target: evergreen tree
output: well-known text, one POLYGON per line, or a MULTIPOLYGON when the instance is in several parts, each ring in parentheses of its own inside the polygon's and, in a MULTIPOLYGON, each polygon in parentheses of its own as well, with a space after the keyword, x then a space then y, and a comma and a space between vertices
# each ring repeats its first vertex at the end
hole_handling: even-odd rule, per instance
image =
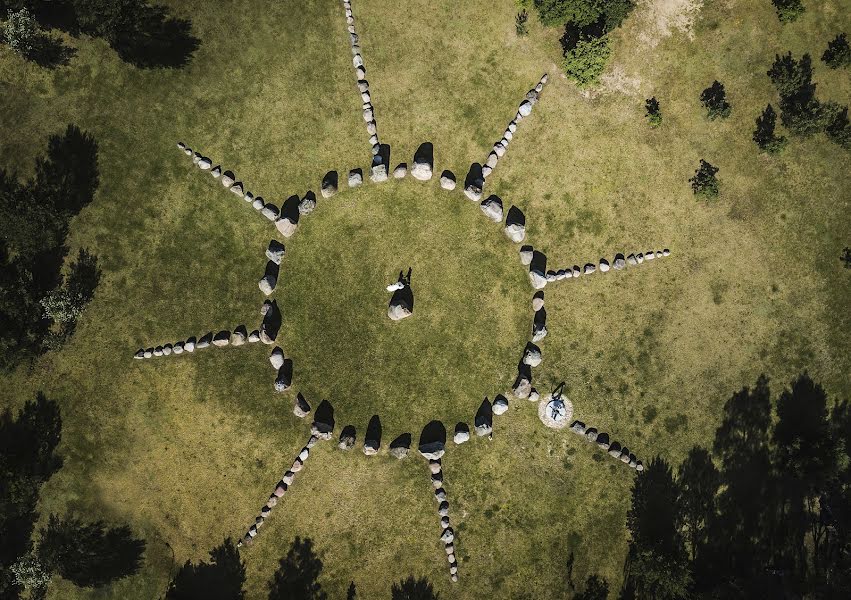
POLYGON ((822 61, 826 63, 830 68, 835 69, 851 66, 851 46, 848 41, 845 33, 841 33, 828 43, 828 46, 822 56, 822 61))
POLYGON ((753 139, 761 150, 770 154, 778 154, 785 148, 787 141, 786 136, 778 136, 775 134, 776 118, 776 113, 769 103, 760 116, 756 120, 756 128, 753 134, 753 139))
POLYGON ((812 81, 812 69, 811 60, 808 54, 804 54, 800 61, 794 59, 790 52, 781 57, 777 55, 773 64, 768 73, 778 92, 780 97, 781 120, 784 126, 796 135, 806 136, 824 130, 824 110, 815 96, 816 85, 812 81))
POLYGON ((829 114, 828 123, 825 128, 825 132, 829 138, 835 143, 846 149, 851 149, 851 124, 849 124, 848 107, 846 106, 841 107, 834 104, 827 105, 829 114))
POLYGON ((717 118, 725 118, 729 116, 731 112, 731 106, 726 99, 726 92, 723 84, 715 80, 712 84, 701 93, 700 98, 702 104, 707 110, 707 115, 710 120, 714 120, 717 118))
POLYGON ((98 587, 119 579, 135 574, 140 568, 145 547, 145 541, 133 537, 131 530, 126 526, 107 529, 104 522, 84 523, 76 518, 68 517, 61 519, 51 514, 46 528, 41 530, 38 554, 40 560, 48 570, 56 572, 66 579, 82 587, 98 587))
POLYGON ((696 195, 708 199, 713 199, 719 195, 719 187, 716 175, 719 169, 701 158, 699 169, 696 170, 694 177, 689 179, 693 192, 696 195))

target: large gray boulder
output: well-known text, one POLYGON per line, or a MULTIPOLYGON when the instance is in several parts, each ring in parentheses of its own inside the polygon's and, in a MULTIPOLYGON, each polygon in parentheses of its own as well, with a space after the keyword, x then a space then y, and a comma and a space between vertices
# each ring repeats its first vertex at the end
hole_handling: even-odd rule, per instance
POLYGON ((267 258, 274 263, 280 265, 281 261, 285 254, 285 245, 274 239, 270 241, 266 251, 267 258))
POLYGON ((502 415, 508 410, 509 406, 508 399, 504 396, 502 394, 498 394, 495 398, 492 406, 493 414, 498 415, 502 415))
POLYGON ((402 179, 406 176, 407 172, 407 163, 401 163, 394 168, 393 174, 394 178, 398 179, 402 179))
POLYGON ((353 169, 349 172, 348 179, 348 184, 349 188, 353 188, 358 187, 363 184, 363 175, 361 169, 353 169))
POLYGON ((411 169, 411 175, 416 179, 423 181, 427 181, 431 179, 433 175, 433 145, 429 142, 425 142, 419 147, 415 153, 411 169))
POLYGON ((529 342, 524 350, 523 359, 523 363, 531 367, 537 367, 542 361, 542 354, 540 348, 536 344, 529 342))
POLYGON ((270 352, 269 360, 273 369, 277 371, 283 366, 285 358, 283 350, 277 346, 270 352))
POLYGON ((488 218, 494 222, 501 222, 503 218, 503 208, 501 199, 498 196, 492 195, 481 202, 480 207, 482 211, 488 218))
POLYGON ((347 451, 353 448, 356 442, 356 433, 355 428, 351 425, 346 425, 340 434, 338 446, 341 450, 347 451))
POLYGON ((321 194, 323 198, 329 198, 337 193, 338 189, 338 172, 331 170, 323 178, 321 185, 321 194))
POLYGON ((264 275, 258 282, 259 289, 267 296, 273 292, 276 286, 279 272, 279 265, 271 260, 267 262, 267 263, 264 275))
POLYGON ((239 346, 244 345, 247 341, 248 333, 246 328, 243 324, 236 327, 231 335, 230 342, 231 346, 239 346))
POLYGON ((442 189, 451 191, 455 189, 456 185, 456 181, 455 176, 452 172, 448 170, 444 170, 441 175, 440 180, 440 185, 442 189))
POLYGON ((230 341, 230 331, 226 330, 219 331, 213 338, 212 341, 213 346, 222 347, 229 345, 230 341))
POLYGON ((317 205, 317 200, 314 192, 308 190, 305 195, 300 201, 298 205, 298 211, 300 215, 307 215, 312 213, 315 209, 317 205))
POLYGON ((456 424, 454 432, 453 440, 455 444, 459 445, 466 442, 470 439, 470 432, 468 424, 463 422, 460 422, 456 424))
POLYGON ((522 265, 527 266, 531 264, 533 257, 533 247, 529 245, 525 245, 520 248, 520 260, 522 265))

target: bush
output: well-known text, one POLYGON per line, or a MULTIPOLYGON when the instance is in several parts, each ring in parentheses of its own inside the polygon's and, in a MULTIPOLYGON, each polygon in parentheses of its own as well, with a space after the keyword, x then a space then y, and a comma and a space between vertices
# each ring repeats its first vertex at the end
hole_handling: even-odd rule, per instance
POLYGON ((700 165, 693 177, 689 179, 693 192, 697 196, 703 197, 705 199, 713 199, 717 197, 719 193, 719 187, 716 175, 719 169, 701 158, 700 165))
POLYGON ((8 10, 8 19, 0 30, 0 38, 4 41, 16 52, 26 59, 46 67, 54 67, 63 64, 67 64, 74 52, 71 48, 66 47, 60 40, 50 37, 41 30, 35 17, 24 7, 17 11, 8 10))
POLYGON ((753 140, 761 150, 770 154, 776 154, 782 151, 785 147, 787 143, 785 136, 775 136, 776 114, 771 104, 768 104, 762 113, 756 120, 756 128, 753 134, 753 140))
POLYGON ((772 0, 779 19, 783 23, 787 23, 795 21, 805 10, 801 0, 772 0))
POLYGON ((44 309, 46 317, 58 324, 74 323, 82 313, 85 303, 83 299, 80 295, 72 293, 63 287, 52 291, 44 298, 40 302, 44 309))
POLYGON ((27 58, 31 57, 39 46, 42 33, 37 22, 30 12, 26 8, 22 8, 17 12, 10 9, 8 12, 8 19, 3 27, 3 37, 5 42, 17 53, 27 58))
POLYGON ((604 23, 608 31, 618 27, 629 14, 634 7, 634 3, 630 0, 534 0, 534 6, 538 13, 542 24, 550 26, 556 26, 571 22, 579 26, 585 26, 598 22, 604 23))
POLYGON ((566 74, 581 87, 587 87, 598 82, 611 53, 607 35, 596 38, 583 39, 578 42, 575 47, 566 54, 563 63, 566 74))
POLYGON ((827 105, 825 110, 827 123, 825 131, 829 139, 846 149, 851 149, 851 124, 849 124, 848 110, 848 106, 842 107, 832 103, 827 105))
POLYGON ((646 115, 651 127, 658 127, 662 122, 662 115, 659 103, 655 97, 651 97, 645 101, 646 115))
POLYGON ((516 32, 518 36, 525 36, 528 32, 527 27, 528 15, 527 11, 524 9, 516 15, 515 20, 515 24, 516 32))
POLYGON ((851 48, 846 38, 846 34, 843 33, 836 36, 833 40, 828 43, 828 46, 822 56, 822 61, 826 63, 831 69, 837 69, 851 65, 851 48))
POLYGON ((700 99, 703 105, 707 110, 707 115, 710 120, 718 118, 725 118, 729 116, 731 112, 731 106, 726 100, 726 92, 723 84, 715 80, 710 87, 706 88, 701 94, 700 99))
POLYGON ((777 55, 771 68, 767 73, 778 91, 780 98, 781 121, 785 127, 795 135, 808 136, 823 130, 824 126, 824 111, 815 96, 816 85, 812 83, 812 71, 811 60, 808 54, 804 54, 800 61, 794 59, 790 52, 783 56, 777 55))

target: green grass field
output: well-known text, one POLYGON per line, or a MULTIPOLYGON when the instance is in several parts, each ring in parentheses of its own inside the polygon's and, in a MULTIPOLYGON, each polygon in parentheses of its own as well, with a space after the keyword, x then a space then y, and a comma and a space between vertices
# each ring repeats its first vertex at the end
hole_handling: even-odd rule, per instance
MULTIPOLYGON (((181 563, 202 558, 226 536, 240 537, 310 432, 290 411, 295 390, 334 403, 338 426, 355 423, 359 440, 372 413, 383 417, 384 448, 375 458, 322 443, 244 557, 249 598, 265 598, 266 584, 296 535, 312 537, 325 565, 319 582, 336 599, 354 579, 362 598, 387 598, 392 580, 424 574, 445 598, 565 598, 567 555, 575 553, 574 582, 598 572, 618 587, 627 546, 625 521, 633 472, 567 433, 544 429, 531 402, 516 403, 497 422, 494 436, 451 449, 443 459, 462 581, 450 583, 427 468, 417 455, 400 462, 385 453, 388 441, 405 430, 415 435, 430 418, 471 421, 482 396, 507 391, 531 325, 531 291, 513 245, 463 194, 412 180, 371 184, 320 202, 287 245, 277 297, 285 317, 281 344, 295 362, 294 390, 277 395, 263 344, 153 361, 132 361, 135 349, 241 324, 258 325, 263 251, 275 228, 190 163, 174 146, 179 139, 234 170, 252 191, 275 203, 318 186, 325 171, 369 167, 370 155, 351 63, 343 10, 338 1, 274 2, 170 0, 174 13, 191 18, 201 47, 184 70, 143 72, 127 66, 100 39, 68 39, 78 52, 68 67, 46 72, 0 46, 0 165, 28 177, 49 136, 73 121, 98 140, 101 184, 95 199, 71 224, 72 256, 81 245, 97 254, 105 275, 68 346, 2 378, 3 405, 18 406, 42 389, 63 406, 62 469, 43 488, 39 510, 126 522, 149 543, 143 572, 107 588, 88 592, 56 579, 49 598, 157 598, 181 563), (411 320, 388 322, 384 286, 410 265, 418 304, 411 320)), ((524 121, 485 189, 526 212, 528 241, 547 254, 551 269, 598 260, 602 256, 669 247, 672 257, 634 270, 556 283, 546 289, 549 332, 534 382, 540 390, 566 380, 576 417, 606 430, 645 460, 658 453, 677 464, 693 444, 710 444, 725 399, 766 372, 777 391, 805 368, 835 398, 851 398, 851 278, 838 259, 851 231, 849 154, 822 136, 793 141, 779 158, 760 155, 751 139, 755 117, 777 96, 766 74, 776 53, 812 54, 819 98, 848 104, 851 87, 848 71, 830 71, 817 59, 851 8, 849 0, 810 3, 798 22, 781 27, 768 0, 712 1, 702 8, 691 37, 678 31, 651 47, 641 39, 656 3, 642 4, 615 34, 610 70, 626 74, 632 85, 585 95, 559 73, 559 31, 543 29, 532 16, 529 37, 517 38, 511 0, 454 2, 354 0, 354 8, 382 141, 392 146, 391 162, 410 161, 420 142, 434 143, 436 174, 448 167, 462 180, 471 161, 483 161, 525 93, 545 71, 551 79, 531 117, 524 121), (710 204, 696 201, 687 183, 702 157, 720 168, 721 197, 710 204), (707 122, 697 96, 716 78, 724 83, 734 112, 724 121, 707 122), (644 120, 644 99, 654 95, 661 103, 665 123, 654 131, 644 120)))

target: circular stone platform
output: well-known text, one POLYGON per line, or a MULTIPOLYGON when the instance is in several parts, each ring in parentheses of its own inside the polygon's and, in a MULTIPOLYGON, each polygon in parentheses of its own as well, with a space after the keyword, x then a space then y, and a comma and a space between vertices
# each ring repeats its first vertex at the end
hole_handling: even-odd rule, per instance
POLYGON ((554 401, 551 394, 547 394, 540 400, 538 408, 538 416, 545 426, 556 429, 561 429, 566 427, 570 424, 573 413, 573 405, 563 393, 560 399, 563 406, 559 407, 555 406, 556 401, 554 401), (554 417, 554 408, 559 409, 554 417))
POLYGON ((340 424, 354 423, 360 435, 372 414, 380 415, 387 442, 402 431, 416 432, 433 418, 444 421, 450 428, 457 420, 472 421, 481 400, 509 390, 531 327, 530 290, 526 273, 518 258, 518 247, 504 235, 501 224, 493 223, 459 190, 443 191, 436 180, 421 182, 409 178, 372 184, 320 200, 316 211, 300 220, 298 233, 287 241, 276 297, 284 317, 280 343, 295 365, 294 390, 300 390, 314 405, 323 398, 333 403, 340 424), (413 316, 395 323, 386 317, 391 294, 384 289, 411 266, 411 287, 416 298, 413 316))

